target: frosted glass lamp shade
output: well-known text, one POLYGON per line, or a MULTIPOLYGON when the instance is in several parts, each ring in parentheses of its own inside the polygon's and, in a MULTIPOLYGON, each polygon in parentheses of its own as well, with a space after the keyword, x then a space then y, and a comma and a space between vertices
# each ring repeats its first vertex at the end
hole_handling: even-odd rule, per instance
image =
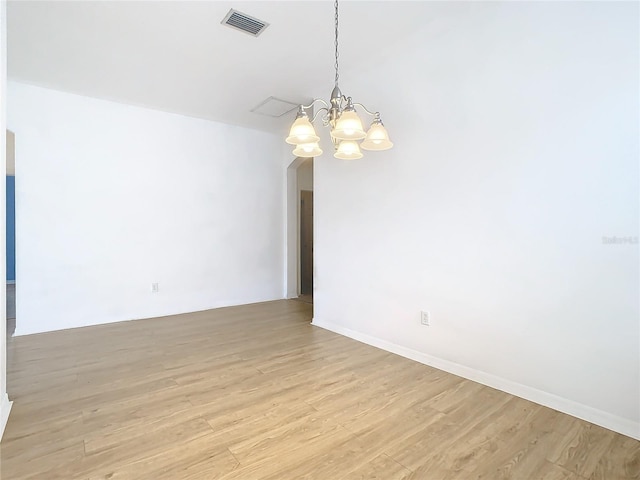
POLYGON ((358 144, 356 141, 344 140, 339 143, 338 149, 334 155, 335 158, 347 160, 354 159, 358 159, 363 157, 358 144))
POLYGON ((290 130, 289 136, 285 139, 288 144, 297 145, 315 143, 321 139, 317 136, 313 126, 306 115, 297 117, 290 130))
POLYGON ((314 157, 319 156, 324 152, 320 148, 317 142, 313 143, 299 144, 293 151, 293 154, 298 157, 314 157))
POLYGON ((374 121, 369 130, 364 141, 360 145, 363 150, 380 151, 389 149, 393 147, 393 143, 389 139, 388 133, 382 123, 374 121))
POLYGON ((363 129, 362 123, 356 112, 353 110, 344 110, 336 122, 335 127, 331 133, 334 138, 340 140, 360 140, 366 138, 366 133, 363 129))

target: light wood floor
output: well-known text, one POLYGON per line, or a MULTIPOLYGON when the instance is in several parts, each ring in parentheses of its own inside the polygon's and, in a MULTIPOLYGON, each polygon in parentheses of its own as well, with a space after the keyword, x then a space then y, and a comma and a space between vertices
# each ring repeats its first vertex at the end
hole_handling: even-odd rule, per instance
POLYGON ((378 480, 512 479, 525 480, 640 479, 640 442, 498 391, 385 352, 309 325, 312 305, 297 301, 279 301, 164 318, 99 326, 11 339, 8 384, 14 407, 0 448, 2 479, 221 480, 378 480))

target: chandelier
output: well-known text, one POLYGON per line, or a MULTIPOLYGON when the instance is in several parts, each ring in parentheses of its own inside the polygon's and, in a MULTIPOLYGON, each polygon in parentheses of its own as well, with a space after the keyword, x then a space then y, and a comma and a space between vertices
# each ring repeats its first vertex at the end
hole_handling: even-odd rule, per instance
POLYGON ((286 143, 297 146, 293 151, 294 155, 302 157, 315 157, 323 153, 318 144, 320 137, 316 134, 313 123, 321 112, 324 127, 330 127, 330 132, 335 151, 334 157, 341 159, 360 159, 363 155, 360 148, 371 151, 378 151, 390 149, 393 145, 383 124, 379 112, 373 112, 369 110, 362 104, 353 102, 351 97, 344 96, 341 92, 338 85, 339 76, 338 61, 338 0, 334 4, 335 10, 335 85, 328 103, 321 99, 315 99, 308 105, 299 105, 296 118, 286 139, 286 143), (369 130, 365 132, 361 121, 354 107, 358 107, 367 114, 373 117, 369 130), (317 102, 325 105, 314 114, 313 119, 309 119, 306 109, 313 107, 317 102))

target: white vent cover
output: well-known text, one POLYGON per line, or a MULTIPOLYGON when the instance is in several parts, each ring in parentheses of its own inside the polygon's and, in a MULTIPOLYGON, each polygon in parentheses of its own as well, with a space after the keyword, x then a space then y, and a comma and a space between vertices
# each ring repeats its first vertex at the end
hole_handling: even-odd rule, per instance
POLYGON ((252 109, 251 112, 275 118, 280 117, 298 108, 298 104, 271 96, 252 109))
POLYGON ((238 30, 242 31, 255 37, 259 36, 270 24, 233 9, 231 9, 222 21, 221 24, 225 25, 238 30))

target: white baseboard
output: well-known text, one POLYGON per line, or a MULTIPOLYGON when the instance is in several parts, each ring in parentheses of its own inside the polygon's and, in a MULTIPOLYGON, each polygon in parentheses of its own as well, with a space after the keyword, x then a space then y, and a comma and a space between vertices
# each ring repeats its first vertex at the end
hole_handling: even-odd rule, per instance
POLYGON ((640 423, 632 421, 592 407, 587 406, 559 396, 524 385, 463 365, 436 357, 399 345, 328 322, 313 318, 312 325, 320 327, 375 347, 462 377, 505 392, 553 409, 573 416, 633 438, 640 440, 640 423))
POLYGON ((10 411, 11 411, 12 403, 9 399, 7 394, 5 393, 3 397, 0 401, 0 439, 1 441, 8 420, 10 411))

